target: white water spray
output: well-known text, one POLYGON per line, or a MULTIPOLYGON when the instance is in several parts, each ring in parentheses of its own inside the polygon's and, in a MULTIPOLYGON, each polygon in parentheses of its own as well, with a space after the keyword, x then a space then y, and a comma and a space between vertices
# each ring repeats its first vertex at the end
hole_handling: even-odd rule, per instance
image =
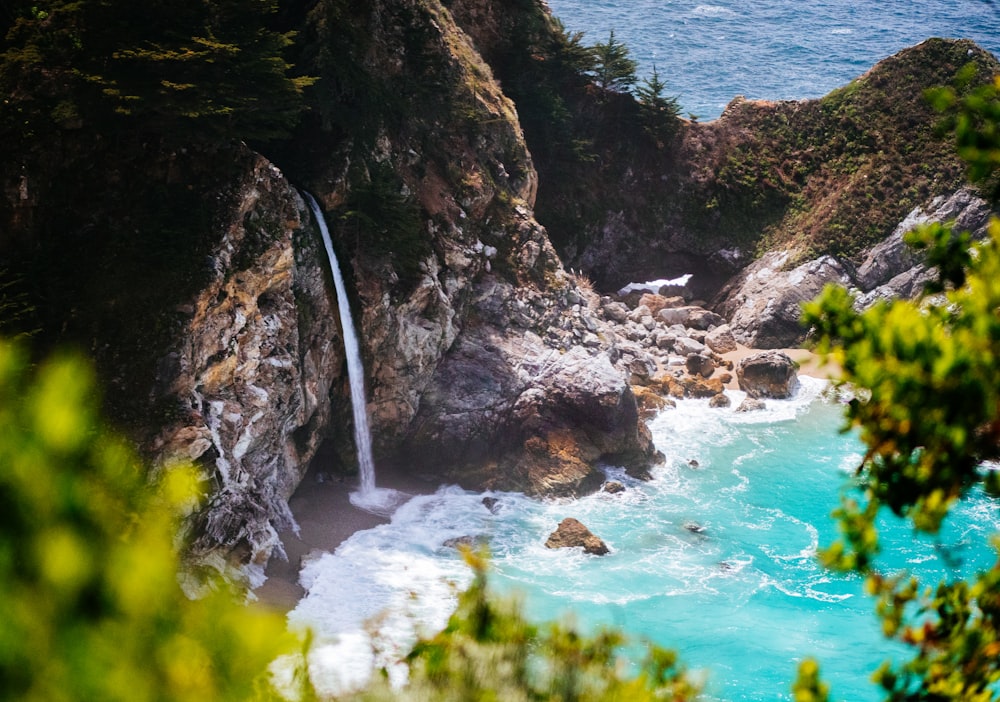
POLYGON ((333 276, 338 302, 338 307, 344 341, 353 412, 355 445, 359 464, 360 485, 358 491, 350 494, 351 503, 362 509, 379 514, 391 514, 405 496, 394 490, 376 488, 374 463, 372 455, 371 438, 366 408, 366 395, 364 385, 364 374, 357 335, 354 327, 344 281, 333 247, 329 231, 323 214, 316 200, 309 193, 303 192, 321 232, 333 276))

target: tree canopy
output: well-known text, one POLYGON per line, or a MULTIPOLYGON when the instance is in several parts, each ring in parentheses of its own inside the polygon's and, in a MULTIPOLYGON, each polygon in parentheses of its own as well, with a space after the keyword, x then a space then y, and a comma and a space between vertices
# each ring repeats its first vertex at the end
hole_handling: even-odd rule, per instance
POLYGON ((36 3, 19 0, 12 4, 0 55, 0 88, 4 92, 3 128, 19 131, 23 138, 48 138, 53 129, 86 127, 99 131, 127 128, 184 141, 208 141, 222 139, 266 139, 283 135, 295 122, 302 107, 301 91, 312 79, 290 76, 290 67, 283 55, 292 35, 268 29, 268 21, 277 9, 277 0, 154 0, 138 3, 121 0, 52 0, 36 3))
POLYGON ((593 48, 594 62, 593 75, 597 86, 603 90, 611 92, 628 92, 637 80, 636 76, 637 62, 630 58, 630 51, 628 46, 617 40, 613 28, 609 34, 607 42, 595 44, 593 48))

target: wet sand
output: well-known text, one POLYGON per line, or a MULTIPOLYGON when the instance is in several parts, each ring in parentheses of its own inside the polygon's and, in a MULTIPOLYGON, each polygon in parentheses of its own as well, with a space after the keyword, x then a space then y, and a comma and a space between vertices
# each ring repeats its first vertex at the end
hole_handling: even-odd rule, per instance
MULTIPOLYGON (((332 552, 344 541, 357 531, 369 529, 388 522, 387 518, 358 509, 350 503, 349 494, 357 488, 357 478, 332 476, 326 468, 335 460, 322 448, 312 462, 303 480, 289 501, 290 508, 300 528, 298 536, 291 530, 279 533, 288 558, 287 562, 273 555, 266 569, 267 581, 254 591, 262 603, 279 610, 290 611, 305 593, 297 581, 302 557, 314 551, 332 552)), ((431 494, 438 488, 439 482, 430 477, 410 475, 400 466, 379 464, 376 469, 376 482, 378 487, 391 488, 410 495, 431 494)))

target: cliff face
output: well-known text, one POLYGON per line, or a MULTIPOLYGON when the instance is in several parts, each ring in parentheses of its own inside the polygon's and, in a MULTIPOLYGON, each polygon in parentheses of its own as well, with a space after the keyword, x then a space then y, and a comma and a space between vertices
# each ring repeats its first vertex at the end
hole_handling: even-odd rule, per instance
POLYGON ((184 315, 173 348, 159 361, 157 394, 174 402, 175 410, 149 447, 163 466, 182 460, 201 463, 212 486, 208 503, 198 517, 193 554, 226 571, 222 554, 228 553, 239 563, 261 567, 278 542, 276 529, 292 525, 287 503, 330 424, 330 389, 339 378, 345 349, 330 295, 328 268, 312 222, 304 218, 306 206, 279 170, 263 157, 252 155, 239 179, 231 185, 236 193, 221 222, 218 240, 205 263, 212 273, 199 292, 178 310, 184 315))
MULTIPOLYGON (((600 486, 600 461, 613 461, 641 474, 657 459, 624 371, 611 363, 620 359, 609 340, 576 347, 598 325, 532 214, 537 179, 514 109, 449 13, 435 2, 375 3, 362 11, 332 2, 326 8, 353 12, 351 28, 364 27, 363 37, 339 35, 343 28, 313 20, 345 53, 353 80, 386 97, 367 106, 367 123, 352 131, 317 118, 275 151, 323 205, 348 283, 361 343, 377 462, 391 459, 469 486, 522 490, 537 494, 577 494, 600 486)), ((233 174, 215 185, 227 191, 214 218, 200 286, 174 308, 175 342, 159 353, 154 392, 157 404, 168 406, 163 426, 148 446, 160 465, 191 459, 203 466, 211 488, 208 504, 194 518, 194 561, 252 580, 277 544, 276 530, 290 524, 286 503, 321 441, 331 440, 340 463, 323 469, 344 472, 355 464, 343 347, 328 268, 314 223, 287 177, 265 158, 242 150, 233 174)), ((335 117, 353 108, 351 95, 328 107, 335 117)))
MULTIPOLYGON (((532 213, 538 180, 514 109, 471 42, 444 7, 435 2, 389 3, 355 19, 367 27, 361 70, 366 81, 406 101, 381 103, 370 116, 372 137, 335 140, 336 133, 319 131, 314 136, 334 158, 308 165, 310 185, 330 211, 335 236, 347 252, 357 293, 377 457, 391 458, 403 447, 407 460, 465 484, 546 493, 571 493, 593 488, 600 480, 598 460, 615 460, 641 471, 653 461, 653 449, 637 418, 635 402, 623 372, 612 367, 607 342, 578 352, 583 355, 557 372, 566 387, 558 391, 534 372, 569 348, 580 322, 580 295, 532 213), (383 225, 361 226, 350 213, 363 205, 357 195, 381 187, 410 218, 411 234, 424 245, 409 248, 400 240, 389 250, 364 239, 383 225), (594 421, 579 424, 578 418, 589 413, 594 421)), ((405 219, 372 212, 390 227, 405 219)))
POLYGON ((959 69, 972 62, 984 81, 1000 70, 996 58, 967 41, 933 39, 886 59, 847 86, 819 100, 768 102, 734 99, 719 119, 705 123, 681 120, 672 135, 652 138, 636 103, 629 97, 604 94, 574 79, 566 64, 573 59, 565 36, 541 7, 481 0, 451 0, 454 15, 475 40, 518 107, 541 178, 536 213, 566 265, 586 272, 602 290, 614 291, 628 283, 694 274, 690 286, 695 296, 710 300, 730 278, 768 250, 790 250, 786 264, 793 266, 827 254, 859 265, 867 249, 889 235, 914 207, 927 207, 935 197, 949 196, 964 184, 964 169, 948 136, 935 129, 940 120, 923 96, 928 87, 952 84, 959 69))
MULTIPOLYGON (((603 96, 559 62, 566 48, 542 3, 481 0, 378 0, 368 3, 291 3, 288 22, 301 30, 303 67, 319 76, 311 109, 290 139, 267 145, 270 161, 242 144, 190 149, 144 141, 112 143, 72 129, 1 167, 5 197, 0 214, 12 235, 0 243, 23 268, 20 277, 0 269, 0 280, 26 292, 47 344, 74 341, 92 349, 106 384, 111 412, 162 465, 189 459, 204 467, 209 502, 193 519, 195 557, 214 568, 252 573, 278 545, 275 530, 288 523, 287 500, 321 441, 330 440, 343 472, 354 464, 350 404, 335 296, 316 226, 291 182, 305 186, 322 204, 346 278, 362 347, 377 462, 389 460, 468 485, 551 495, 576 495, 600 485, 600 463, 622 465, 640 477, 658 459, 629 383, 649 383, 663 359, 651 352, 676 342, 641 304, 633 313, 598 297, 565 269, 534 207, 547 219, 561 253, 594 272, 603 283, 694 271, 707 294, 748 261, 760 241, 788 242, 804 211, 791 205, 801 194, 831 227, 867 197, 866 180, 891 181, 895 170, 877 170, 872 134, 849 131, 864 120, 849 92, 818 103, 768 105, 735 102, 718 123, 682 125, 670 141, 653 139, 634 126, 635 104, 628 96, 603 96), (542 102, 527 98, 534 63, 547 65, 542 102), (549 116, 571 108, 576 116, 547 133, 549 116), (575 151, 589 133, 597 162, 575 151), (847 181, 850 198, 823 206, 847 181), (518 99, 517 107, 499 87, 494 68, 518 99), (819 142, 841 144, 832 151, 810 152, 819 142)), ((903 180, 921 198, 957 178, 946 162, 940 176, 903 180)), ((944 51, 954 63, 963 44, 944 51)))

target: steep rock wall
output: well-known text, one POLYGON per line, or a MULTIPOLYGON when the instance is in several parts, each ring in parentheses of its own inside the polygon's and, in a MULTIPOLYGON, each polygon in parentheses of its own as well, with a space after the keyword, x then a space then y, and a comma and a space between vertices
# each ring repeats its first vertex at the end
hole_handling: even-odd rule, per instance
MULTIPOLYGON (((369 124, 351 133, 307 121, 281 157, 322 204, 347 279, 361 344, 377 463, 389 459, 473 487, 495 487, 539 494, 576 494, 596 489, 602 479, 599 463, 611 461, 640 474, 659 459, 642 422, 618 352, 611 340, 598 341, 581 292, 567 273, 531 210, 538 181, 513 107, 465 35, 438 2, 409 1, 351 9, 366 29, 353 59, 356 80, 393 93, 393 99, 372 107, 369 124), (587 334, 597 343, 580 344, 587 334)), ((342 470, 355 464, 348 395, 342 378, 342 342, 332 311, 334 295, 301 199, 275 167, 259 157, 240 179, 217 246, 211 251, 211 278, 190 303, 182 343, 160 363, 165 392, 178 399, 183 414, 158 436, 155 447, 164 463, 176 458, 197 459, 210 473, 215 490, 197 525, 196 555, 221 570, 259 565, 276 545, 276 529, 288 523, 287 498, 323 437, 332 440, 342 470)))
POLYGON ((275 166, 257 155, 234 187, 233 201, 220 226, 220 237, 210 256, 211 277, 197 295, 181 308, 186 317, 175 347, 160 361, 160 393, 175 403, 174 417, 153 440, 151 448, 162 465, 191 460, 202 466, 211 487, 209 500, 197 518, 193 556, 226 572, 228 562, 260 567, 278 543, 276 530, 292 524, 286 501, 300 481, 329 424, 331 387, 339 378, 343 359, 343 343, 330 291, 328 267, 303 201, 275 166))

